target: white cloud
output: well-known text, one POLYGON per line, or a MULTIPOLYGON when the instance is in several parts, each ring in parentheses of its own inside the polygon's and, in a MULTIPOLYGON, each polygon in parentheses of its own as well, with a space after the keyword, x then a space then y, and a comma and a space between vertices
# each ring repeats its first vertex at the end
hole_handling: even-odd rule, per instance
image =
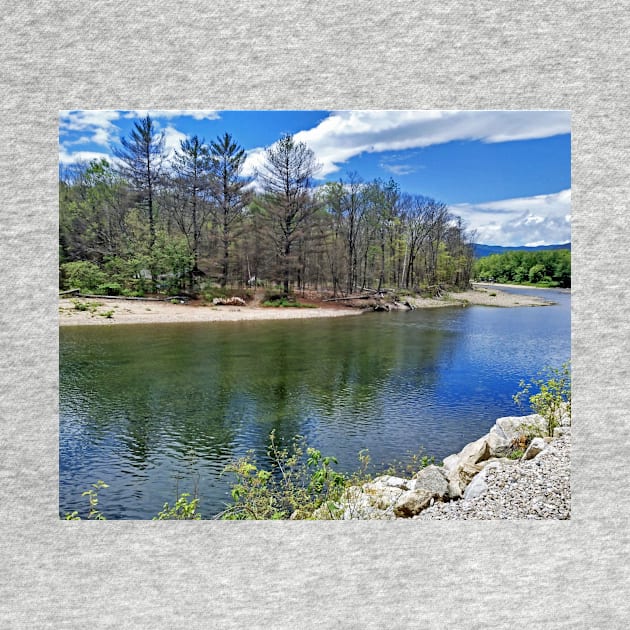
POLYGON ((112 122, 120 118, 120 113, 112 110, 66 110, 60 112, 59 123, 60 144, 67 146, 90 142, 106 147, 118 136, 119 128, 112 122), (68 141, 67 136, 73 132, 80 132, 84 134, 78 140, 68 141))
POLYGON ((179 151, 181 147, 181 141, 186 140, 187 136, 169 124, 163 131, 164 137, 164 147, 166 153, 170 158, 175 150, 179 151))
POLYGON ((457 204, 450 206, 451 212, 462 217, 469 229, 477 231, 476 241, 480 243, 506 246, 545 245, 567 242, 571 240, 571 190, 564 190, 557 193, 473 204, 457 204))
POLYGON ((296 133, 295 140, 305 142, 315 153, 322 166, 318 176, 322 178, 338 170, 339 165, 360 154, 411 149, 450 142, 475 140, 491 143, 549 137, 570 132, 570 113, 566 111, 468 111, 415 110, 370 111, 344 111, 334 112, 314 128, 296 133))
POLYGON ((148 115, 152 118, 158 118, 169 119, 184 116, 189 116, 196 120, 215 120, 220 119, 220 113, 214 110, 191 110, 179 109, 177 110, 132 110, 125 114, 125 118, 144 118, 148 115))
POLYGON ((115 158, 106 153, 87 151, 78 151, 70 153, 62 148, 59 153, 59 163, 63 165, 68 165, 84 163, 88 163, 94 160, 106 159, 111 164, 115 162, 115 158))

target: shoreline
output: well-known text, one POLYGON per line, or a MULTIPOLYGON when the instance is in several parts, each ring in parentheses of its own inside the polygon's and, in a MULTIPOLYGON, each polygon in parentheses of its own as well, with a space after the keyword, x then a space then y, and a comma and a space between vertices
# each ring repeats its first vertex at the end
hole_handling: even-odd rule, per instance
MULTIPOLYGON (((119 299, 80 298, 81 304, 85 306, 85 310, 76 310, 74 301, 68 298, 58 298, 59 326, 182 323, 234 321, 257 321, 324 318, 364 314, 365 309, 334 304, 312 308, 264 307, 256 305, 244 306, 218 306, 210 304, 172 304, 166 301, 138 301, 119 299)), ((550 305, 554 303, 537 297, 504 292, 494 287, 478 286, 466 291, 449 293, 445 298, 410 298, 410 303, 417 309, 474 306, 509 307, 528 307, 550 305)))
POLYGON ((108 299, 104 303, 95 298, 82 298, 80 302, 90 305, 89 310, 77 310, 71 300, 59 299, 59 326, 94 325, 115 325, 210 322, 231 321, 260 321, 335 317, 361 314, 359 310, 347 308, 289 308, 275 307, 194 305, 173 304, 166 302, 140 302, 108 299), (106 312, 112 312, 111 318, 106 316, 106 312))

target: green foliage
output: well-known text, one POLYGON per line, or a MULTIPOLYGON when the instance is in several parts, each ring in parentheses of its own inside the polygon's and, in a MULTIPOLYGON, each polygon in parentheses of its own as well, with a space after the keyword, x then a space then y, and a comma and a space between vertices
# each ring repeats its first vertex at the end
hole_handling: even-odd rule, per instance
POLYGON ((508 459, 514 459, 512 460, 520 459, 523 455, 525 450, 521 449, 514 449, 507 455, 508 459))
POLYGON ((92 315, 96 312, 99 307, 103 305, 101 302, 82 302, 74 298, 72 301, 76 310, 83 312, 89 311, 92 315))
POLYGON ((189 499, 190 493, 182 493, 177 499, 172 508, 167 501, 164 505, 163 510, 152 520, 201 520, 201 514, 197 512, 199 502, 199 498, 189 499))
POLYGON ((107 282, 100 285, 96 288, 96 292, 98 295, 117 296, 121 295, 122 291, 121 285, 117 282, 107 282))
POLYGON ((482 281, 492 278, 499 283, 533 284, 546 287, 571 287, 571 250, 542 250, 540 251, 510 251, 500 254, 494 254, 477 260, 474 267, 474 277, 482 281))
POLYGON ((99 317, 100 316, 110 319, 113 317, 115 311, 113 310, 109 310, 107 311, 106 311, 99 313, 99 317))
POLYGON ((314 308, 316 306, 300 303, 293 294, 272 289, 272 290, 266 290, 263 299, 262 306, 267 307, 278 307, 301 308, 314 308))
MULTIPOLYGON (((199 499, 189 500, 190 493, 183 493, 177 499, 173 507, 170 507, 168 502, 164 504, 163 509, 153 520, 200 520, 202 517, 197 511, 199 499)), ((104 482, 100 479, 96 483, 92 484, 92 488, 82 493, 82 496, 88 496, 89 508, 86 518, 89 520, 107 520, 98 508, 99 501, 98 496, 98 491, 110 487, 104 482)), ((65 514, 64 520, 82 520, 78 510, 65 514)))
POLYGON ((225 471, 234 474, 236 479, 231 492, 233 502, 222 515, 222 519, 235 520, 286 519, 290 517, 301 519, 313 517, 313 512, 323 505, 331 504, 340 497, 346 485, 347 477, 332 468, 338 461, 333 457, 325 456, 318 450, 307 446, 305 439, 301 436, 296 436, 292 442, 290 448, 283 448, 277 443, 274 432, 271 432, 268 450, 269 463, 267 468, 260 466, 251 452, 226 467, 225 471))
POLYGON ((88 261, 76 261, 72 262, 64 263, 60 266, 62 279, 61 284, 62 288, 67 289, 78 288, 83 292, 92 292, 96 290, 98 286, 104 283, 107 279, 105 274, 96 263, 88 261))
POLYGON ((395 461, 386 468, 383 474, 394 476, 411 476, 423 468, 435 464, 435 457, 427 455, 421 446, 415 453, 408 453, 404 460, 395 461))
POLYGON ((310 305, 299 302, 291 298, 280 298, 282 299, 271 300, 267 300, 262 303, 262 306, 267 307, 272 307, 307 308, 317 308, 313 305, 310 305))
MULTIPOLYGON (((86 491, 82 493, 82 496, 87 496, 89 503, 89 510, 87 516, 87 520, 106 520, 106 517, 102 514, 98 508, 98 491, 110 487, 106 483, 99 479, 95 484, 92 484, 92 489, 86 491)), ((73 511, 75 512, 65 514, 64 520, 81 520, 78 511, 73 511)))
POLYGON ((522 379, 519 384, 520 390, 513 397, 514 401, 522 407, 526 400, 533 411, 543 417, 546 421, 545 434, 552 437, 555 428, 560 425, 561 419, 564 415, 571 417, 571 373, 570 362, 566 361, 560 368, 547 367, 539 374, 539 378, 533 379, 531 383, 527 383, 522 379))

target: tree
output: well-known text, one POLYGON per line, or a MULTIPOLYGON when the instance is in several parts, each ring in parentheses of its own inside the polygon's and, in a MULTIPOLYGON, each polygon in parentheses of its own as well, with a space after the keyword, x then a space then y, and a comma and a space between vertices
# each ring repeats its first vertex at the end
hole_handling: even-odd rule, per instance
POLYGON ((129 138, 121 138, 122 149, 115 150, 116 157, 121 161, 120 172, 138 196, 138 202, 141 208, 146 212, 149 231, 149 250, 151 251, 156 239, 156 217, 155 196, 159 185, 164 157, 164 134, 158 134, 151 117, 148 116, 135 123, 129 138))
POLYGON ((123 182, 106 159, 93 160, 88 164, 80 164, 66 173, 60 183, 60 195, 59 199, 60 255, 61 261, 87 259, 101 262, 105 257, 119 255, 128 249, 129 233, 127 200, 127 190, 123 182))
POLYGON ((285 293, 289 294, 295 263, 292 255, 294 243, 305 233, 305 226, 319 207, 311 193, 311 180, 318 168, 313 151, 302 142, 296 143, 292 135, 284 135, 276 144, 267 149, 264 162, 258 174, 265 192, 260 201, 265 211, 268 233, 275 248, 279 263, 285 293))
POLYGON ((248 182, 242 175, 242 169, 246 155, 245 150, 235 142, 230 134, 225 133, 223 137, 217 137, 216 141, 212 141, 210 146, 211 160, 211 188, 214 205, 213 211, 222 247, 221 274, 220 281, 221 287, 225 287, 228 281, 230 248, 236 224, 241 220, 244 207, 248 204, 249 196, 245 189, 248 182))
POLYGON ((198 271, 199 252, 203 229, 209 219, 212 208, 208 198, 211 187, 211 180, 212 174, 210 149, 206 146, 204 141, 195 135, 192 139, 187 139, 180 142, 180 150, 175 152, 172 164, 174 188, 172 210, 173 219, 186 239, 193 261, 190 273, 190 282, 191 288, 193 283, 193 274, 198 271))

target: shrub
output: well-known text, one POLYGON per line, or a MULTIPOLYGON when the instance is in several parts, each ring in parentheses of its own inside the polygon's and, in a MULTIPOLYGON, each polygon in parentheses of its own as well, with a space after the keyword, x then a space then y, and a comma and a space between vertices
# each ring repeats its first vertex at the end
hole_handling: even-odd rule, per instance
POLYGON ((199 502, 199 498, 195 497, 193 500, 189 501, 190 493, 182 493, 177 499, 173 507, 170 507, 168 502, 164 503, 163 510, 152 520, 201 520, 201 514, 197 512, 199 502))
POLYGON ((386 468, 385 469, 383 474, 394 476, 411 476, 420 470, 430 465, 435 464, 435 458, 425 454, 424 450, 421 446, 416 453, 408 453, 404 461, 395 461, 386 468))
POLYGON ((318 450, 307 446, 305 438, 301 436, 295 436, 290 448, 282 448, 278 444, 272 431, 268 449, 269 463, 268 468, 259 466, 252 451, 226 467, 225 472, 234 474, 236 478, 231 490, 232 502, 220 517, 227 520, 258 520, 263 519, 312 518, 315 510, 325 504, 331 504, 340 497, 347 481, 346 476, 334 470, 332 465, 338 463, 334 457, 325 456, 318 450))
POLYGON ((115 296, 119 296, 122 292, 122 288, 120 284, 116 282, 108 282, 100 285, 96 288, 96 292, 100 295, 115 296))
POLYGON ((526 399, 533 411, 543 417, 546 421, 545 434, 552 437, 555 428, 560 425, 562 417, 565 415, 571 418, 571 379, 570 362, 566 361, 560 368, 547 367, 539 374, 540 378, 532 379, 532 383, 527 383, 522 379, 519 384, 522 389, 513 396, 514 401, 521 407, 526 399))
MULTIPOLYGON (((87 520, 106 520, 105 516, 100 511, 97 507, 99 502, 98 497, 98 490, 110 487, 106 483, 99 479, 95 484, 92 484, 92 489, 86 491, 82 493, 82 496, 87 496, 89 501, 89 510, 87 516, 87 520)), ((65 520, 82 520, 77 510, 71 513, 66 513, 65 520)))
POLYGON ((60 266, 62 279, 62 286, 66 289, 78 288, 84 292, 91 292, 96 290, 98 286, 106 282, 107 280, 106 274, 94 263, 87 261, 76 261, 74 262, 64 263, 60 266))

